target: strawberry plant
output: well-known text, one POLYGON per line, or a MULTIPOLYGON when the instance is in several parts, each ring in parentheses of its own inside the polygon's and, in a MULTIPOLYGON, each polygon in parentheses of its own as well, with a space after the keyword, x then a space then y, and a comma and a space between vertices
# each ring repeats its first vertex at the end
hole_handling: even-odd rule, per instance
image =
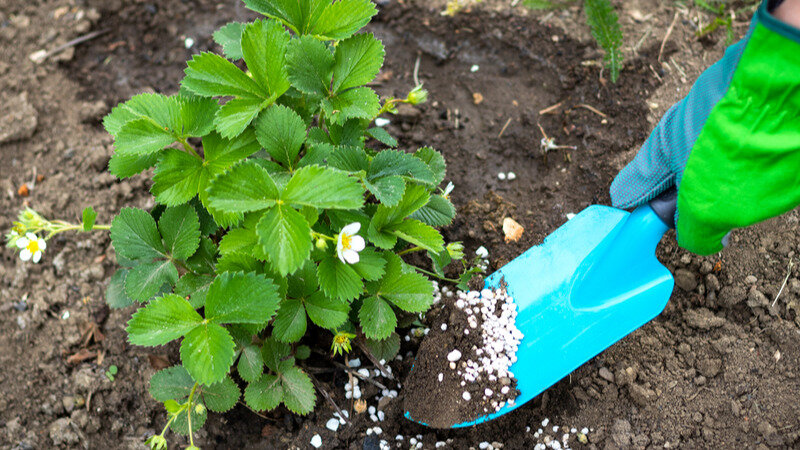
MULTIPOLYGON (((421 272, 441 278, 443 266, 460 257, 460 245, 447 246, 436 228, 451 223, 455 212, 445 192, 437 190, 445 176, 445 161, 439 152, 427 147, 409 153, 397 148, 398 143, 385 129, 371 125, 378 116, 395 111, 396 104, 424 102, 427 93, 417 85, 405 99, 382 99, 368 86, 382 67, 385 47, 370 33, 359 32, 377 11, 371 0, 244 0, 247 7, 266 16, 251 23, 230 23, 213 35, 225 54, 200 53, 190 60, 177 95, 140 94, 115 107, 103 122, 116 147, 108 169, 120 179, 154 168, 152 190, 157 206, 150 211, 124 207, 109 226, 120 269, 110 279, 106 301, 115 309, 140 304, 126 327, 131 344, 156 347, 180 340, 180 364, 157 372, 150 381, 150 394, 167 408, 168 420, 163 432, 149 439, 151 448, 165 448, 167 429, 190 435, 204 424, 208 410, 225 412, 242 400, 254 411, 272 410, 281 404, 297 414, 309 413, 317 403, 313 383, 301 366, 310 349, 299 343, 312 327, 330 332, 334 353, 350 351, 350 338, 365 339, 367 348, 381 349, 387 360, 398 347, 397 319, 426 311, 434 300, 431 282, 421 272), (434 262, 435 274, 409 265, 399 255, 417 251, 426 251, 434 262)), ((45 246, 34 233, 47 232, 106 230, 108 226, 94 224, 94 210, 86 210, 82 224, 50 222, 31 211, 23 214, 7 239, 29 258, 45 246)))

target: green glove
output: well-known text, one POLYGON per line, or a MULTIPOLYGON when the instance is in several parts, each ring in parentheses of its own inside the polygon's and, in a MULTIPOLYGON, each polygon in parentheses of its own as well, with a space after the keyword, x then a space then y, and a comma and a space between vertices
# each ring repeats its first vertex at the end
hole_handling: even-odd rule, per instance
POLYGON ((765 0, 757 12, 747 36, 727 50, 725 56, 700 76, 688 95, 668 111, 636 156, 617 176, 611 186, 612 203, 615 207, 628 208, 643 204, 671 186, 678 186, 676 226, 679 245, 697 254, 711 254, 723 249, 722 240, 731 229, 744 227, 783 213, 800 204, 800 31, 774 18, 770 12, 781 2, 765 0))

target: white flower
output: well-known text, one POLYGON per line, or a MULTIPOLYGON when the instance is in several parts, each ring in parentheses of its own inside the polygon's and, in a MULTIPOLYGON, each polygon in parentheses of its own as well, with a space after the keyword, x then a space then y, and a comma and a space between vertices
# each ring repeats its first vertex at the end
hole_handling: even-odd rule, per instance
POLYGON ((449 195, 454 189, 454 185, 452 182, 448 182, 448 184, 445 188, 442 194, 443 197, 447 199, 448 197, 449 199, 449 195))
POLYGON ((21 249, 20 258, 24 261, 32 260, 34 263, 38 263, 41 259, 42 253, 46 248, 46 241, 32 233, 28 233, 23 237, 17 239, 16 243, 17 247, 21 249))
POLYGON ((355 222, 344 227, 338 235, 336 251, 339 258, 343 263, 355 264, 359 262, 359 257, 358 252, 362 251, 365 247, 365 241, 363 237, 356 235, 360 229, 361 223, 355 222))

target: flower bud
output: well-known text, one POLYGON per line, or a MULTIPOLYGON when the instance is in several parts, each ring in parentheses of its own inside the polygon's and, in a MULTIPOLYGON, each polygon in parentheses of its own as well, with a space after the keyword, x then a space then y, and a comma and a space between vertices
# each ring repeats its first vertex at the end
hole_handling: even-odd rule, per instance
POLYGON ((447 251, 451 258, 455 260, 459 260, 463 259, 464 255, 463 251, 464 249, 462 242, 451 242, 446 247, 447 251))
POLYGON ((316 240, 315 244, 317 249, 321 250, 325 250, 327 247, 327 242, 325 239, 321 238, 320 238, 316 240))
POLYGON ((428 97, 428 91, 423 88, 422 84, 415 87, 407 96, 407 102, 412 105, 422 104, 426 102, 428 97))
POLYGON ((195 413, 199 415, 204 413, 206 410, 205 406, 202 404, 196 404, 194 410, 195 408, 195 413))
POLYGON ((153 435, 145 441, 145 444, 149 446, 153 450, 161 450, 167 448, 167 442, 164 436, 160 435, 153 435))

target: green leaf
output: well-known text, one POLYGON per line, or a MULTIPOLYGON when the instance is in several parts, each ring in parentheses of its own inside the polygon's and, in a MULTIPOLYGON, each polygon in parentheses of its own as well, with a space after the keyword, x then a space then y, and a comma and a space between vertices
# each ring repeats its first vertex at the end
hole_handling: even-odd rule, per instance
POLYGON ((202 237, 200 241, 200 245, 196 253, 186 260, 186 267, 195 272, 203 274, 210 274, 214 273, 214 268, 217 252, 217 247, 208 237, 202 237))
POLYGON ((257 242, 257 237, 253 229, 239 228, 228 231, 220 242, 220 252, 224 255, 234 253, 248 253, 257 242))
POLYGON ((291 352, 291 348, 289 345, 279 342, 273 338, 269 338, 264 341, 264 345, 262 347, 262 355, 266 366, 271 370, 275 372, 281 372, 281 367, 285 362, 290 360, 292 358, 285 359, 291 352))
POLYGON ((196 432, 203 427, 207 419, 208 411, 206 408, 202 408, 199 413, 195 407, 197 405, 203 402, 199 399, 194 399, 192 406, 191 411, 184 411, 179 414, 171 424, 170 429, 182 435, 188 435, 189 433, 188 415, 191 413, 191 423, 192 433, 196 432))
POLYGON ((242 133, 266 106, 274 102, 271 100, 267 100, 247 98, 234 98, 225 103, 219 110, 215 118, 215 125, 216 129, 223 137, 231 139, 242 133))
POLYGON ((382 255, 371 248, 366 248, 358 254, 360 258, 359 262, 350 266, 358 273, 358 275, 368 281, 375 281, 380 279, 385 273, 384 269, 386 262, 382 255))
POLYGON ((154 219, 145 211, 132 208, 123 208, 117 216, 113 219, 110 234, 116 252, 125 258, 134 260, 141 259, 152 259, 166 256, 164 247, 154 219))
POLYGON ((346 301, 332 299, 328 297, 321 292, 318 292, 305 299, 305 303, 306 311, 310 319, 317 325, 325 329, 333 330, 340 326, 347 320, 350 307, 346 301))
POLYGON ((284 395, 284 389, 280 379, 275 375, 267 374, 263 374, 259 379, 249 384, 245 390, 244 395, 245 401, 247 405, 257 411, 271 410, 277 407, 283 399, 284 395))
POLYGON ((338 43, 334 56, 333 77, 333 86, 332 91, 336 93, 355 87, 364 85, 372 81, 378 73, 383 64, 384 56, 384 47, 370 32, 353 36, 338 43))
POLYGON ((306 126, 301 117, 291 109, 280 105, 273 105, 257 118, 255 125, 255 130, 258 141, 276 161, 291 169, 306 137, 306 126))
POLYGON ((389 147, 398 147, 398 141, 385 129, 381 127, 374 127, 367 130, 367 134, 378 141, 389 147))
POLYGON ((167 251, 174 259, 185 260, 194 254, 199 246, 200 238, 200 226, 198 217, 196 211, 191 205, 186 204, 180 206, 167 208, 161 216, 158 223, 159 228, 167 251))
POLYGON ((238 362, 237 371, 242 379, 248 382, 252 382, 258 379, 261 375, 263 373, 264 363, 260 347, 253 345, 245 345, 241 350, 241 355, 238 362))
POLYGON ((327 40, 339 40, 346 39, 365 26, 377 12, 376 8, 372 1, 368 0, 340 0, 336 2, 328 5, 319 17, 309 33, 327 40))
POLYGON ((168 260, 159 260, 161 261, 144 262, 132 268, 125 278, 125 291, 131 298, 140 302, 144 302, 158 294, 162 286, 166 284, 173 286, 178 280, 178 271, 172 262, 168 260))
POLYGON ((221 56, 207 52, 194 56, 192 60, 188 62, 188 66, 185 70, 186 77, 181 82, 182 87, 198 95, 206 97, 231 96, 252 99, 265 99, 269 96, 258 83, 249 77, 232 63, 221 56))
POLYGON ((348 172, 355 172, 366 171, 369 166, 368 156, 363 148, 351 146, 338 146, 328 159, 329 166, 348 172))
POLYGON ((396 175, 392 175, 375 179, 371 181, 366 180, 365 185, 369 190, 382 205, 389 207, 396 206, 402 198, 405 190, 405 182, 402 177, 396 175))
POLYGON ((281 196, 282 201, 295 205, 306 206, 322 209, 360 209, 363 205, 364 201, 363 197, 364 191, 357 179, 352 177, 347 173, 335 169, 319 166, 306 166, 296 171, 286 186, 281 196))
POLYGON ((231 170, 213 179, 207 193, 211 208, 231 213, 241 213, 269 208, 273 206, 279 197, 279 192, 277 186, 268 172, 253 161, 246 161, 235 166, 231 170))
POLYGON ((395 329, 397 325, 397 318, 389 303, 376 296, 373 296, 365 298, 359 313, 359 319, 364 333, 367 338, 378 340, 386 339, 395 329))
POLYGON ((131 155, 142 156, 155 153, 172 144, 176 139, 174 135, 168 130, 148 118, 141 118, 126 123, 120 130, 116 137, 114 145, 116 152, 122 155, 131 155))
POLYGON ((204 169, 203 162, 197 158, 177 149, 167 149, 161 156, 154 172, 153 181, 151 191, 158 202, 167 206, 176 206, 188 202, 198 194, 202 173, 204 169))
POLYGON ((191 137, 201 137, 206 135, 212 131, 214 127, 214 118, 220 106, 217 100, 212 98, 203 98, 199 97, 189 98, 178 97, 181 118, 180 122, 181 128, 173 130, 184 138, 191 137))
POLYGON ((396 206, 390 207, 380 204, 371 222, 371 226, 374 226, 378 231, 385 227, 395 225, 428 203, 430 197, 426 189, 422 186, 409 184, 407 186, 402 199, 396 206))
POLYGON ((404 273, 402 269, 403 263, 400 257, 390 252, 386 252, 387 262, 386 275, 382 281, 377 295, 389 300, 401 309, 408 312, 422 312, 427 310, 433 302, 433 287, 429 279, 418 273, 404 273))
POLYGON ((266 95, 276 98, 283 94, 290 87, 285 62, 285 55, 290 36, 281 24, 273 20, 257 20, 245 27, 241 37, 241 46, 244 59, 255 81, 259 84, 266 95))
POLYGON ((189 271, 179 279, 175 286, 174 291, 175 294, 188 299, 193 308, 197 309, 204 306, 209 287, 213 280, 211 276, 196 274, 189 271))
POLYGON ((288 289, 287 292, 287 296, 294 298, 304 298, 319 290, 319 286, 317 278, 317 265, 309 259, 299 270, 287 278, 288 289))
POLYGON ((134 300, 128 296, 125 290, 125 279, 129 271, 127 268, 119 268, 114 274, 109 281, 109 282, 106 292, 106 301, 109 307, 116 309, 124 308, 134 304, 134 300))
POLYGON ((310 357, 311 352, 310 348, 306 345, 300 345, 296 347, 295 352, 295 357, 299 360, 304 360, 310 357))
POLYGON ((305 334, 307 326, 306 311, 301 301, 296 299, 287 298, 283 300, 273 323, 273 337, 282 342, 288 343, 297 342, 305 334))
POLYGON ((149 389, 150 395, 157 401, 164 402, 168 400, 181 400, 189 396, 194 385, 194 381, 183 366, 177 365, 160 370, 150 378, 149 389))
POLYGON ((228 253, 219 258, 216 265, 216 273, 221 274, 225 272, 250 272, 263 273, 264 269, 264 264, 251 255, 251 251, 240 253, 228 253))
POLYGON ((278 205, 266 211, 256 227, 259 242, 275 270, 283 277, 301 267, 308 257, 312 248, 311 229, 304 216, 292 208, 285 205, 278 205))
POLYGON ((83 231, 90 231, 93 229, 97 215, 93 207, 90 206, 84 209, 82 213, 82 227, 83 231))
POLYGON ((158 159, 158 154, 139 155, 133 154, 129 154, 123 155, 115 152, 112 156, 109 162, 109 172, 121 179, 130 177, 139 173, 155 165, 158 159))
POLYGON ((409 217, 420 221, 433 227, 442 227, 450 224, 455 216, 456 211, 450 200, 440 195, 432 195, 428 203, 424 206, 410 215, 409 217))
POLYGON ((235 354, 235 345, 232 338, 225 328, 217 324, 211 323, 202 323, 186 334, 180 348, 181 361, 194 380, 202 384, 211 384, 221 381, 227 374, 233 362, 235 354))
POLYGON ((393 332, 388 338, 381 340, 366 339, 366 346, 376 359, 380 360, 391 361, 396 357, 400 349, 400 338, 398 334, 393 332))
POLYGON ((374 180, 393 175, 399 175, 415 181, 433 185, 436 181, 433 173, 426 163, 413 155, 404 152, 400 150, 386 150, 378 153, 372 161, 368 174, 368 180, 374 180))
POLYGON ((393 226, 391 232, 398 237, 406 241, 433 252, 441 252, 444 248, 444 241, 440 233, 432 227, 414 219, 407 219, 393 226))
POLYGON ((433 184, 436 185, 440 184, 444 180, 446 173, 446 164, 444 158, 441 153, 429 147, 422 147, 413 155, 420 159, 427 164, 434 176, 433 184))
POLYGON ((238 401, 241 395, 239 388, 233 380, 229 376, 225 376, 222 381, 202 387, 202 394, 205 405, 212 411, 221 413, 226 412, 233 408, 238 401))
POLYGON ((345 300, 351 300, 360 295, 363 290, 363 283, 360 277, 353 268, 348 265, 343 263, 336 257, 328 256, 319 263, 318 272, 318 279, 323 292, 330 298, 345 300))
POLYGON ((333 55, 324 43, 310 36, 304 36, 290 41, 286 55, 286 61, 288 68, 288 75, 292 85, 298 90, 304 93, 319 96, 327 95, 331 81, 334 61, 333 55))
POLYGON ((223 52, 228 59, 234 60, 243 59, 241 40, 242 38, 242 33, 246 25, 245 23, 235 22, 231 22, 221 28, 214 33, 213 36, 214 41, 223 48, 223 52))
POLYGON ((191 331, 204 320, 185 299, 173 294, 169 294, 162 297, 156 298, 147 305, 136 312, 128 323, 127 329, 129 341, 136 345, 151 346, 163 345, 191 331))
POLYGON ((610 71, 610 78, 613 83, 616 83, 622 66, 623 58, 621 48, 623 41, 623 35, 619 23, 618 17, 613 6, 609 0, 585 0, 585 9, 587 18, 587 22, 591 28, 592 34, 598 43, 606 52, 604 56, 604 61, 607 67, 610 71))
POLYGON ((306 141, 305 153, 296 166, 301 167, 312 165, 325 165, 327 160, 333 151, 333 145, 316 142, 312 142, 306 141))
POLYGON ((244 323, 263 324, 270 320, 278 308, 279 300, 276 286, 272 281, 264 276, 253 273, 228 273, 219 274, 209 288, 205 308, 205 312, 207 320, 214 323, 244 323))
POLYGON ((443 251, 436 253, 428 251, 427 253, 432 262, 434 272, 440 276, 444 276, 444 268, 452 262, 452 258, 446 248, 443 251))
POLYGON ((308 375, 295 365, 280 374, 282 387, 284 391, 283 396, 283 403, 289 410, 297 414, 304 415, 310 413, 314 408, 316 399, 314 387, 308 375))
POLYGON ((335 124, 343 124, 349 119, 355 118, 360 119, 372 119, 377 115, 381 107, 379 99, 375 91, 368 87, 360 87, 344 91, 332 97, 323 99, 321 105, 323 111, 328 118, 335 124))
POLYGON ((309 27, 317 21, 325 6, 329 4, 331 0, 245 0, 246 7, 252 10, 281 21, 287 26, 300 35, 307 34, 309 27))
POLYGON ((137 119, 148 118, 162 127, 177 130, 180 120, 180 105, 177 97, 169 97, 161 94, 145 93, 134 96, 126 102, 118 105, 104 118, 103 123, 107 131, 116 138, 124 125, 137 119))
POLYGON ((249 130, 232 139, 225 139, 215 132, 203 137, 203 146, 206 172, 204 172, 204 177, 207 178, 200 186, 206 186, 209 181, 216 175, 223 172, 236 163, 252 155, 260 150, 260 146, 256 139, 254 131, 249 130))

